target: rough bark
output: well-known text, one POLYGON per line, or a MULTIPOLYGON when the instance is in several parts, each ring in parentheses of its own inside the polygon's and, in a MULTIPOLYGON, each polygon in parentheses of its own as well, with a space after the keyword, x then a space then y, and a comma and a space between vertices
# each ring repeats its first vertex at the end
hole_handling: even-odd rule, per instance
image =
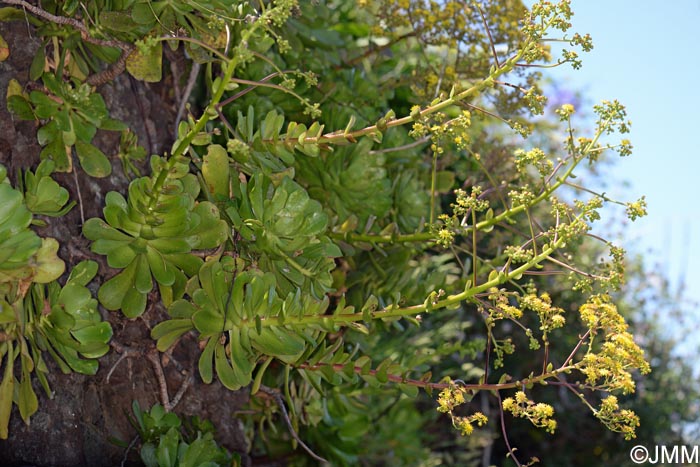
MULTIPOLYGON (((101 310, 104 318, 113 325, 115 348, 131 350, 133 356, 119 360, 122 354, 114 350, 100 360, 100 369, 96 376, 73 374, 65 375, 46 357, 52 371, 49 380, 55 396, 48 399, 39 385, 35 384, 40 406, 28 427, 23 423, 15 406, 12 416, 9 439, 0 442, 0 465, 81 466, 141 465, 135 448, 129 451, 113 443, 113 438, 129 444, 137 434, 126 416, 131 413, 132 401, 138 400, 143 409, 160 401, 160 389, 153 365, 146 357, 156 344, 149 337, 150 328, 162 319, 165 312, 152 294, 150 304, 144 316, 136 320, 126 320, 118 313, 101 310)), ((217 428, 217 440, 228 449, 242 454, 247 451, 241 422, 233 416, 248 400, 247 391, 233 392, 225 390, 219 383, 205 385, 195 372, 198 355, 192 336, 186 336, 170 355, 160 356, 171 399, 189 374, 195 376, 176 409, 179 416, 195 415, 211 420, 217 428)), ((89 258, 100 262, 100 271, 92 286, 95 293, 97 285, 113 274, 102 258, 89 252, 89 243, 81 234, 82 220, 102 215, 102 205, 107 192, 115 190, 125 193, 128 182, 121 169, 119 161, 113 158, 113 174, 103 179, 90 178, 77 166, 76 173, 56 174, 55 179, 70 192, 72 199, 83 201, 65 217, 45 219, 48 225, 38 230, 41 236, 57 238, 61 246, 58 255, 67 263, 67 270, 79 261, 89 258)), ((15 120, 5 106, 5 92, 11 78, 17 79, 22 85, 27 84, 30 64, 40 44, 26 22, 0 23, 0 32, 9 44, 10 58, 0 64, 0 87, 3 91, 0 108, 0 163, 6 166, 14 183, 18 169, 37 167, 40 149, 36 139, 37 123, 15 120)), ((137 82, 124 73, 113 82, 99 88, 113 117, 122 120, 134 130, 149 154, 161 153, 170 147, 175 105, 169 86, 152 86, 137 82)), ((118 152, 119 133, 99 131, 94 142, 108 157, 118 152)))

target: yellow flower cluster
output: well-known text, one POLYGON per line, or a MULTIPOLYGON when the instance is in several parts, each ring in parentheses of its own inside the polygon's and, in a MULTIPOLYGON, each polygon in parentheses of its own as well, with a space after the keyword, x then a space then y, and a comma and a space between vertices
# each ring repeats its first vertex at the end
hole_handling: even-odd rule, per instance
POLYGON ((528 398, 524 391, 517 391, 514 398, 510 397, 503 400, 502 405, 503 410, 510 413, 515 417, 528 419, 534 426, 545 429, 548 433, 552 433, 556 430, 557 424, 556 420, 552 419, 555 411, 551 405, 544 403, 536 403, 528 398))
POLYGON ((465 402, 464 391, 460 388, 452 384, 441 391, 438 400, 438 411, 444 413, 451 413, 455 407, 459 406, 465 402))
POLYGON ((451 416, 453 426, 460 431, 461 435, 471 435, 474 430, 474 423, 478 426, 483 426, 488 422, 488 418, 480 411, 468 416, 458 416, 454 415, 453 410, 458 406, 465 403, 464 390, 463 389, 451 383, 448 387, 442 390, 438 399, 438 412, 447 413, 451 416))
POLYGON ((548 293, 542 293, 539 298, 534 294, 525 295, 521 300, 521 304, 524 309, 528 309, 536 312, 540 320, 540 330, 542 330, 545 336, 550 332, 555 329, 563 327, 566 321, 563 315, 564 310, 558 307, 552 306, 552 302, 548 293))
POLYGON ((626 440, 630 440, 636 437, 635 431, 636 427, 640 425, 639 418, 633 411, 619 408, 618 399, 612 395, 602 400, 599 410, 594 412, 595 416, 607 427, 612 431, 622 433, 626 440))
POLYGON ((472 434, 474 429, 473 424, 476 423, 480 427, 484 425, 488 422, 488 418, 481 412, 477 412, 467 417, 452 417, 452 422, 454 427, 458 429, 463 436, 467 436, 472 434))
POLYGON ((514 154, 516 167, 519 172, 523 172, 530 166, 534 166, 542 177, 550 174, 554 166, 552 161, 548 159, 544 151, 539 148, 534 148, 528 151, 525 151, 521 149, 516 150, 514 154))
POLYGON ((562 121, 566 120, 572 115, 575 113, 575 107, 571 104, 565 104, 555 111, 560 117, 562 121))
POLYGON ((634 391, 635 385, 630 370, 639 369, 644 375, 652 370, 644 358, 644 352, 634 341, 633 337, 627 330, 627 325, 608 295, 592 296, 589 302, 580 307, 581 320, 588 326, 591 336, 591 341, 600 334, 603 339, 598 349, 591 348, 581 361, 579 368, 582 373, 586 375, 588 384, 595 387, 599 387, 608 391, 619 390, 626 394, 634 391))

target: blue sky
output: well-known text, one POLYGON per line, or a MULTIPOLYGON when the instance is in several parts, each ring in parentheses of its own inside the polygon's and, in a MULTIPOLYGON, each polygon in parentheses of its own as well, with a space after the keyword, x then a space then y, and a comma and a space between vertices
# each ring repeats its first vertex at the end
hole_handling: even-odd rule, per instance
POLYGON ((671 280, 673 286, 678 286, 680 277, 685 276, 686 296, 694 300, 700 300, 700 166, 699 136, 700 132, 700 83, 696 83, 700 70, 697 54, 700 38, 700 0, 677 0, 666 2, 643 0, 572 0, 574 32, 591 33, 596 48, 583 57, 583 67, 576 71, 567 66, 551 71, 551 76, 565 89, 581 91, 589 106, 603 99, 618 99, 626 106, 633 125, 629 138, 634 146, 634 155, 616 161, 613 167, 604 170, 608 193, 632 201, 643 195, 647 197, 649 216, 626 226, 621 243, 631 252, 644 254, 647 265, 655 266, 671 280))

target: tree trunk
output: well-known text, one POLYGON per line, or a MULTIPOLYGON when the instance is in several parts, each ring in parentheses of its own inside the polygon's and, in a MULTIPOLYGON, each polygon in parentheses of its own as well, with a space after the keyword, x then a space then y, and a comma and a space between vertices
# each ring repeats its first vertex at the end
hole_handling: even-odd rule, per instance
MULTIPOLYGON (((213 422, 217 430, 217 441, 231 451, 240 453, 244 458, 247 450, 242 424, 234 415, 248 400, 248 391, 230 392, 216 382, 206 386, 196 372, 198 353, 186 352, 198 346, 188 334, 171 354, 159 354, 155 349, 155 343, 149 336, 150 328, 165 317, 165 311, 153 293, 146 311, 140 319, 128 320, 119 313, 102 310, 103 318, 111 323, 114 331, 112 351, 100 360, 100 369, 96 375, 62 374, 49 356, 44 355, 51 371, 49 379, 54 395, 50 400, 37 383, 34 388, 39 398, 39 409, 27 427, 21 420, 17 408, 13 409, 8 439, 0 442, 0 465, 70 466, 93 466, 140 465, 137 444, 128 449, 113 441, 118 440, 125 444, 135 441, 136 431, 129 421, 134 399, 145 409, 163 401, 164 388, 171 401, 187 379, 191 381, 175 410, 182 417, 195 415, 213 422), (160 365, 167 389, 155 373, 160 365)), ((97 279, 101 283, 115 273, 106 264, 104 257, 91 254, 88 241, 81 234, 82 222, 92 217, 101 217, 105 194, 114 190, 124 193, 129 182, 116 155, 119 149, 120 133, 99 130, 93 142, 112 160, 113 172, 109 177, 98 179, 89 177, 74 163, 74 173, 53 174, 79 204, 67 215, 60 218, 44 218, 48 225, 37 230, 40 236, 56 238, 60 244, 59 255, 66 263, 66 271, 81 260, 92 259, 101 264, 97 279)), ((113 117, 126 123, 137 135, 148 154, 158 154, 169 149, 176 105, 169 84, 146 85, 122 73, 115 81, 99 88, 113 117)), ((16 183, 18 170, 37 166, 41 149, 36 140, 37 122, 18 121, 3 104, 0 108, 0 163, 6 166, 12 182, 16 183)), ((28 22, 0 22, 0 33, 9 44, 10 58, 0 64, 0 86, 6 92, 10 79, 17 79, 23 86, 28 82, 30 65, 40 43, 28 22)))

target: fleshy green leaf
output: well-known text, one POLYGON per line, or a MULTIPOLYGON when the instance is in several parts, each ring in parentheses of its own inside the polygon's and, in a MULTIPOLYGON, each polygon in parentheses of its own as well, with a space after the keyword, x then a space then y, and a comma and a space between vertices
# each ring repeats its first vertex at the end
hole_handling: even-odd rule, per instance
POLYGON ((128 292, 133 289, 133 285, 136 268, 136 262, 134 261, 121 272, 102 284, 98 292, 98 298, 101 304, 108 310, 116 310, 120 308, 125 297, 128 292))
POLYGON ((202 173, 209 192, 215 195, 228 198, 229 194, 229 182, 230 176, 229 159, 228 154, 222 146, 218 145, 209 145, 207 153, 203 158, 202 173))
POLYGON ((0 384, 0 439, 8 439, 8 428, 11 412, 13 399, 14 385, 13 365, 14 361, 14 345, 11 341, 7 347, 5 366, 2 382, 0 384))
POLYGON ((201 377, 204 383, 209 384, 213 381, 213 362, 214 350, 217 343, 218 336, 214 336, 210 337, 198 361, 198 369, 201 377))
POLYGON ((83 168, 88 175, 98 178, 102 178, 111 174, 111 165, 104 153, 92 144, 77 140, 75 143, 76 152, 82 168, 83 168))
POLYGON ((162 42, 158 41, 152 44, 144 51, 137 47, 127 58, 126 67, 129 73, 136 79, 148 82, 159 82, 162 78, 162 42))

